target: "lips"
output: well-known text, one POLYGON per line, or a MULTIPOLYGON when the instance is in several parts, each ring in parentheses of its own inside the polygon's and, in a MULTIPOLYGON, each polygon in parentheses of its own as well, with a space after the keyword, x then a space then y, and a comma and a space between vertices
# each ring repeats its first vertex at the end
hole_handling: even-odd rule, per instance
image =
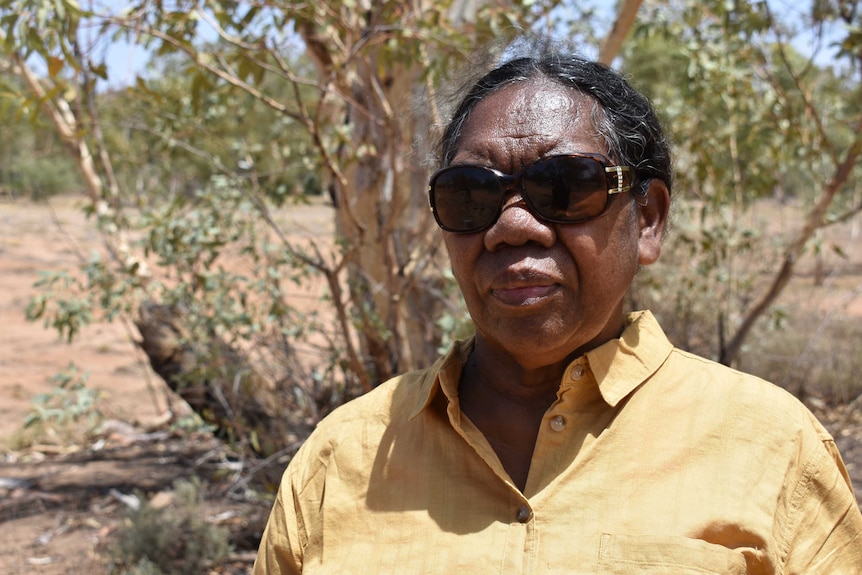
POLYGON ((560 290, 560 282, 555 276, 535 267, 519 267, 509 268, 497 275, 491 283, 490 292, 494 298, 505 305, 518 306, 524 306, 536 304, 560 290))
POLYGON ((520 287, 493 289, 491 294, 499 301, 504 304, 514 306, 525 306, 540 303, 543 299, 548 297, 554 293, 560 288, 557 284, 551 285, 536 285, 520 287))

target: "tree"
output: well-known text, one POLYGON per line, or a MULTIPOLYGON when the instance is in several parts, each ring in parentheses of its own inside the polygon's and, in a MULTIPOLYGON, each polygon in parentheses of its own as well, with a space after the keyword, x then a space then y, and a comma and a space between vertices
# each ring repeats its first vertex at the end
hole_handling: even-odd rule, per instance
MULTIPOLYGON (((68 182, 75 179, 77 175, 77 166, 65 153, 62 144, 51 127, 36 119, 20 114, 18 107, 0 95, 0 118, 4 131, 4 137, 0 145, 0 197, 27 197, 39 200, 44 199, 67 190, 68 182)), ((22 87, 21 83, 15 76, 0 73, 0 94, 13 94, 21 91, 22 87)))
MULTIPOLYGON (((677 275, 678 282, 666 282, 662 299, 673 303, 683 345, 714 340, 714 356, 724 363, 733 364, 751 330, 773 307, 817 230, 856 215, 862 206, 849 201, 859 169, 861 115, 859 104, 860 54, 858 36, 852 28, 859 25, 859 14, 846 3, 841 18, 849 27, 836 52, 846 65, 828 69, 816 64, 817 49, 805 58, 796 51, 787 19, 771 12, 766 2, 742 3, 707 2, 681 5, 675 10, 653 8, 634 40, 625 47, 625 67, 637 71, 645 87, 668 116, 668 124, 678 145, 678 188, 689 193, 678 200, 682 226, 676 237, 683 252, 664 260, 692 266, 694 272, 677 275), (770 239, 744 224, 743 216, 757 199, 779 195, 796 197, 807 205, 805 218, 776 254, 752 267, 743 266, 742 256, 770 239), (715 327, 691 320, 702 313, 692 307, 707 300, 715 327), (756 276, 764 273, 771 274, 768 283, 757 282, 756 276), (815 174, 829 174, 825 181, 815 174), (718 335, 714 339, 704 328, 718 335)), ((817 2, 803 30, 822 38, 822 28, 840 15, 839 7, 817 2)))

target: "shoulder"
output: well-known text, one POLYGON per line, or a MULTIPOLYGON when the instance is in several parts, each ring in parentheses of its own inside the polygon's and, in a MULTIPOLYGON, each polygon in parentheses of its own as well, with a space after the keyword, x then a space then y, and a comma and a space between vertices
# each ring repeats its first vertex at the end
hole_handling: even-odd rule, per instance
POLYGON ((687 392, 693 394, 698 403, 711 410, 727 411, 737 422, 748 424, 752 429, 784 434, 801 434, 821 442, 832 442, 832 437, 803 403, 782 387, 758 377, 674 347, 662 371, 666 385, 675 386, 683 385, 687 392))
POLYGON ((697 429, 710 440, 711 449, 727 451, 737 458, 741 457, 786 471, 788 485, 808 484, 815 475, 834 479, 852 490, 852 483, 831 435, 803 403, 783 388, 760 378, 679 349, 675 348, 644 390, 650 389, 641 402, 658 402, 667 412, 684 414, 669 419, 688 422, 687 434, 697 429))
POLYGON ((722 364, 681 349, 674 347, 665 364, 665 371, 686 379, 687 384, 702 387, 706 390, 724 394, 731 392, 735 394, 740 394, 743 399, 750 401, 761 399, 776 400, 782 403, 799 404, 798 399, 782 388, 775 384, 756 376, 722 364))
POLYGON ((361 460, 374 453, 381 439, 388 429, 406 424, 411 414, 421 402, 436 374, 436 365, 426 369, 410 372, 394 377, 368 392, 338 407, 321 420, 291 461, 284 478, 302 485, 306 484, 327 467, 339 459, 361 460))

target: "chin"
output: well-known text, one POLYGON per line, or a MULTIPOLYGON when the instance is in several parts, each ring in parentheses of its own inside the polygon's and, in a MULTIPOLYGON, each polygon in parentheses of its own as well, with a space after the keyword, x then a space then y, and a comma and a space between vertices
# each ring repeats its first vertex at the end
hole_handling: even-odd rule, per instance
POLYGON ((558 360, 557 356, 564 357, 578 347, 576 342, 572 342, 571 331, 565 332, 555 329, 550 330, 539 322, 507 322, 507 327, 485 337, 489 342, 494 342, 513 358, 522 359, 529 363, 533 363, 540 357, 548 360, 539 362, 543 364, 552 363, 558 360))

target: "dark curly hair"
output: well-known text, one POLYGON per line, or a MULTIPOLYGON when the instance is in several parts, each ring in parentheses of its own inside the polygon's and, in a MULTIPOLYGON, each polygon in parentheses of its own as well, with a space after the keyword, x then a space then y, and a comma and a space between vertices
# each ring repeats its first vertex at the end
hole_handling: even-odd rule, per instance
POLYGON ((670 144, 664 133, 660 122, 649 100, 635 89, 618 73, 603 64, 561 51, 545 51, 537 56, 515 58, 506 62, 487 73, 471 86, 457 107, 439 142, 438 149, 439 167, 448 166, 457 152, 464 125, 471 112, 480 101, 505 86, 538 78, 545 78, 589 96, 598 104, 593 111, 593 119, 598 135, 605 140, 612 159, 633 168, 636 183, 644 193, 649 179, 657 178, 665 182, 670 192, 672 185, 672 166, 670 144))

